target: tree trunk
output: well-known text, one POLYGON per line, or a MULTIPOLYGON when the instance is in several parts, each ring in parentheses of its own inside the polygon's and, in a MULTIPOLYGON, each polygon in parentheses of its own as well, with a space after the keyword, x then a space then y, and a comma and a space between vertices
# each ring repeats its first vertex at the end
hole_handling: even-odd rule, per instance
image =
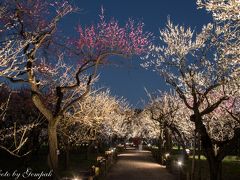
POLYGON ((219 161, 215 159, 209 159, 208 161, 210 172, 210 180, 222 180, 222 161, 219 161))
POLYGON ((171 137, 170 134, 169 129, 166 128, 164 132, 166 141, 165 150, 164 151, 169 153, 170 151, 171 153, 172 147, 171 137))
POLYGON ((69 168, 69 158, 70 144, 68 138, 66 138, 65 147, 65 165, 64 163, 65 169, 67 169, 69 168))
POLYGON ((161 165, 163 162, 163 157, 162 159, 163 153, 163 129, 161 129, 159 139, 159 140, 158 144, 159 142, 158 147, 158 153, 159 159, 158 160, 161 165))
POLYGON ((195 126, 200 136, 201 141, 203 149, 209 165, 210 175, 210 180, 221 180, 221 160, 219 160, 217 159, 213 148, 213 144, 204 124, 203 125, 203 120, 197 109, 194 113, 194 115, 191 115, 191 122, 192 120, 195 124, 195 126))
POLYGON ((193 155, 192 160, 191 175, 191 180, 194 180, 195 172, 195 162, 196 148, 196 131, 194 131, 194 137, 193 148, 193 152, 192 157, 193 155))
POLYGON ((197 174, 198 180, 199 180, 203 179, 200 177, 202 176, 201 173, 202 168, 201 161, 201 138, 199 134, 197 134, 197 145, 198 147, 197 148, 198 152, 197 150, 198 159, 197 164, 198 170, 197 174))
POLYGON ((94 148, 95 149, 94 145, 95 147, 95 143, 96 142, 92 141, 88 144, 90 145, 86 148, 86 159, 88 160, 91 154, 91 150, 92 152, 94 148))
POLYGON ((239 159, 240 157, 240 137, 237 142, 237 155, 239 159))
POLYGON ((57 123, 53 123, 49 122, 48 127, 48 136, 49 150, 49 154, 48 156, 49 160, 49 164, 50 168, 54 171, 55 176, 58 177, 58 156, 57 152, 58 148, 57 135, 56 126, 57 128, 57 123))

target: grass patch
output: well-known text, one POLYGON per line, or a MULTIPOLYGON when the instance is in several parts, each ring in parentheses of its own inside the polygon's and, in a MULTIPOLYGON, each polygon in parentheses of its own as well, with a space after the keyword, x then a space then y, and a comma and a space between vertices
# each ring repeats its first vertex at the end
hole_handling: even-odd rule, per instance
POLYGON ((66 170, 63 163, 64 161, 62 158, 60 165, 60 175, 63 176, 68 176, 72 177, 72 176, 80 173, 86 171, 88 171, 92 165, 96 164, 96 161, 98 154, 94 153, 90 154, 91 155, 87 157, 89 158, 86 158, 86 154, 76 153, 71 153, 69 159, 69 168, 67 169, 66 170))
MULTIPOLYGON (((240 179, 240 157, 238 156, 229 155, 224 158, 222 162, 222 174, 223 180, 235 180, 240 179)), ((195 179, 200 180, 204 180, 209 179, 209 168, 207 160, 205 156, 203 155, 200 156, 200 160, 198 160, 198 156, 196 154, 195 158, 196 158, 195 178, 195 179)), ((174 161, 173 165, 174 164, 179 160, 183 161, 183 170, 186 174, 188 171, 189 175, 191 171, 192 159, 192 155, 191 157, 190 155, 188 160, 185 159, 184 161, 182 150, 178 150, 176 147, 171 150, 171 156, 170 154, 171 161, 174 161)), ((152 151, 154 156, 156 156, 157 150, 153 149, 152 151)), ((177 173, 173 170, 174 172, 172 173, 177 173)))
MULTIPOLYGON (((222 174, 223 180, 234 180, 239 179, 240 175, 240 161, 236 159, 238 158, 235 156, 226 156, 222 162, 222 174)), ((205 157, 206 156, 201 155, 200 161, 196 159, 196 169, 195 174, 196 178, 199 177, 201 177, 201 179, 208 179, 209 177, 209 168, 208 163, 205 157)), ((190 173, 191 169, 192 158, 191 156, 186 164, 186 171, 187 169, 190 173)))
MULTIPOLYGON (((45 151, 40 151, 38 155, 36 156, 31 156, 20 158, 14 157, 4 152, 0 152, 0 168, 3 172, 8 171, 11 173, 15 171, 16 170, 21 173, 26 171, 28 167, 29 168, 30 168, 35 172, 49 172, 50 170, 48 166, 47 156, 48 156, 47 152, 45 151)), ((66 176, 68 177, 72 177, 90 169, 90 167, 96 163, 96 157, 100 154, 94 153, 90 153, 87 158, 86 153, 87 152, 80 152, 74 151, 70 153, 69 160, 69 168, 65 170, 65 158, 63 152, 59 157, 59 168, 60 176, 62 177, 66 176)))

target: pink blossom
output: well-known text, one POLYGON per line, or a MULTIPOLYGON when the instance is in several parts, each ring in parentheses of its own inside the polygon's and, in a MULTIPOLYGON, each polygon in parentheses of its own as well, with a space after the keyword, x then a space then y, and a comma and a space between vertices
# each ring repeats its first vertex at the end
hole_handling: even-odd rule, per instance
POLYGON ((104 14, 103 15, 104 10, 102 8, 102 12, 99 16, 100 20, 98 24, 83 28, 80 24, 78 28, 79 35, 79 39, 75 43, 78 49, 82 52, 84 57, 96 58, 102 54, 108 53, 111 54, 128 55, 126 56, 136 55, 140 55, 147 52, 149 46, 151 42, 151 33, 145 32, 144 34, 143 30, 144 24, 142 23, 136 23, 132 20, 129 20, 124 27, 121 27, 116 19, 111 19, 108 23, 105 19, 104 14))

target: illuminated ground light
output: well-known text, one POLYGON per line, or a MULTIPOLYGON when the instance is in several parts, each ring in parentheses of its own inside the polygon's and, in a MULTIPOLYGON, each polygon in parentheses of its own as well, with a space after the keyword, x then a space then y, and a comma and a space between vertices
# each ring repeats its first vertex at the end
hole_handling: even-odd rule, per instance
POLYGON ((75 177, 71 180, 81 180, 83 179, 79 177, 75 177))
POLYGON ((180 168, 183 164, 183 162, 181 161, 177 161, 177 164, 180 168))
POLYGON ((167 158, 171 155, 168 153, 166 153, 165 156, 167 158))

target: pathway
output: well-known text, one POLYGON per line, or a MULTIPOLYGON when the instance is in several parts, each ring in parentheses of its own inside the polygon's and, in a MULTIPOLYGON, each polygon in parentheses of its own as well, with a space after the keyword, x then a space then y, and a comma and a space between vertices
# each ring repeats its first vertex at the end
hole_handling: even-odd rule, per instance
POLYGON ((155 162, 154 161, 152 157, 151 152, 147 151, 131 150, 126 150, 123 154, 119 154, 119 158, 117 162, 110 171, 107 176, 106 180, 177 180, 174 176, 167 172, 167 171, 164 167, 160 165, 155 162))

